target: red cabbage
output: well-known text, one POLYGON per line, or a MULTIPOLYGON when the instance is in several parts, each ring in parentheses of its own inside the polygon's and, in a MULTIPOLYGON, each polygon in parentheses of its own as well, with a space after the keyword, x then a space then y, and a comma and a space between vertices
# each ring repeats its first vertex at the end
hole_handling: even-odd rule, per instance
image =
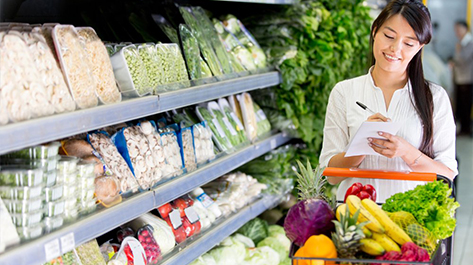
POLYGON ((330 237, 330 233, 334 228, 334 223, 332 222, 335 216, 333 211, 329 204, 325 201, 320 199, 310 199, 306 200, 300 201, 290 208, 287 215, 284 224, 284 228, 287 236, 295 245, 302 246, 310 236, 315 235, 324 234, 330 237))

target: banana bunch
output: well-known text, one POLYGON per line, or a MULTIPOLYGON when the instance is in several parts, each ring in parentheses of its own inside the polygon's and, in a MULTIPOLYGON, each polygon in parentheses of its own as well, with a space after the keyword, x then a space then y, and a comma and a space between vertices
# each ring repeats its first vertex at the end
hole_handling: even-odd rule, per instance
POLYGON ((391 219, 375 202, 369 199, 364 199, 362 200, 356 196, 352 195, 347 196, 346 205, 343 204, 338 207, 336 213, 337 218, 339 218, 339 211, 344 210, 344 207, 348 207, 350 214, 354 214, 358 209, 360 211, 358 219, 358 222, 370 221, 365 225, 366 229, 363 231, 366 237, 359 242, 363 245, 359 248, 364 252, 371 255, 376 256, 382 255, 385 251, 394 251, 401 252, 400 246, 407 242, 412 242, 412 240, 407 233, 394 222, 391 219))

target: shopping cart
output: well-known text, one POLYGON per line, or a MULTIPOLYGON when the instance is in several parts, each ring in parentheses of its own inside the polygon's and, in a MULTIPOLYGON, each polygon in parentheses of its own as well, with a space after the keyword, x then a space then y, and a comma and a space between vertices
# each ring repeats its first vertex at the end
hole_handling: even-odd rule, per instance
MULTIPOLYGON (((429 262, 413 262, 376 260, 374 259, 346 259, 338 258, 334 259, 324 258, 314 258, 296 257, 294 256, 299 247, 294 244, 291 245, 290 256, 293 265, 312 264, 324 264, 318 262, 325 261, 327 262, 325 264, 370 264, 374 263, 391 264, 416 264, 451 265, 453 262, 453 244, 454 234, 450 237, 440 241, 429 262)), ((323 173, 324 176, 331 177, 341 177, 360 178, 379 179, 400 180, 432 182, 436 180, 441 180, 447 183, 452 190, 452 194, 451 196, 455 198, 455 188, 453 182, 449 179, 443 176, 433 173, 411 172, 400 172, 371 170, 363 170, 354 168, 350 169, 346 168, 326 168, 323 173)))

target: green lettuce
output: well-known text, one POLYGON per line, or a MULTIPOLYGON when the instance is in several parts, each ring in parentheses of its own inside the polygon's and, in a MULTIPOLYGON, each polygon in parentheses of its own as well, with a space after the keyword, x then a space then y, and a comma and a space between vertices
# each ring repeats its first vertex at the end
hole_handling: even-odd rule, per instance
POLYGON ((432 232, 433 235, 438 239, 444 239, 450 237, 454 232, 456 224, 455 211, 460 205, 452 198, 450 196, 452 192, 448 185, 440 181, 436 181, 422 185, 418 185, 415 189, 402 193, 395 194, 386 200, 386 204, 383 204, 382 209, 388 212, 406 211, 414 215, 418 222, 432 232))
POLYGON ((257 244, 264 239, 269 236, 268 227, 268 223, 262 219, 256 218, 247 223, 238 230, 237 232, 253 240, 254 243, 257 244))

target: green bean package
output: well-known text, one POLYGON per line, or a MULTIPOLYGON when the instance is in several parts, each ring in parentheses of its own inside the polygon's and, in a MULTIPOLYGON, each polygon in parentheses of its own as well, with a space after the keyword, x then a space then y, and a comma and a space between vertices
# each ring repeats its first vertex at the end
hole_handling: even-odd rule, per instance
POLYGON ((200 52, 199 45, 196 38, 193 35, 191 31, 188 26, 184 24, 180 24, 179 29, 180 37, 182 42, 183 48, 184 53, 190 77, 193 80, 201 79, 203 73, 201 68, 200 59, 200 52))
POLYGON ((199 107, 196 107, 196 113, 200 120, 203 121, 207 121, 210 128, 212 132, 212 137, 215 143, 219 150, 223 152, 230 151, 233 147, 220 124, 216 118, 214 116, 207 108, 201 106, 197 106, 199 107))
POLYGON ((236 130, 229 121, 225 114, 222 112, 217 102, 213 101, 212 102, 208 102, 207 107, 208 109, 213 115, 215 117, 225 133, 225 134, 229 140, 232 145, 232 146, 236 147, 242 144, 242 140, 239 136, 236 130))
POLYGON ((249 141, 246 135, 245 129, 242 122, 241 121, 233 111, 228 102, 225 98, 218 99, 218 103, 220 108, 226 116, 226 117, 230 123, 236 131, 242 143, 249 141))

